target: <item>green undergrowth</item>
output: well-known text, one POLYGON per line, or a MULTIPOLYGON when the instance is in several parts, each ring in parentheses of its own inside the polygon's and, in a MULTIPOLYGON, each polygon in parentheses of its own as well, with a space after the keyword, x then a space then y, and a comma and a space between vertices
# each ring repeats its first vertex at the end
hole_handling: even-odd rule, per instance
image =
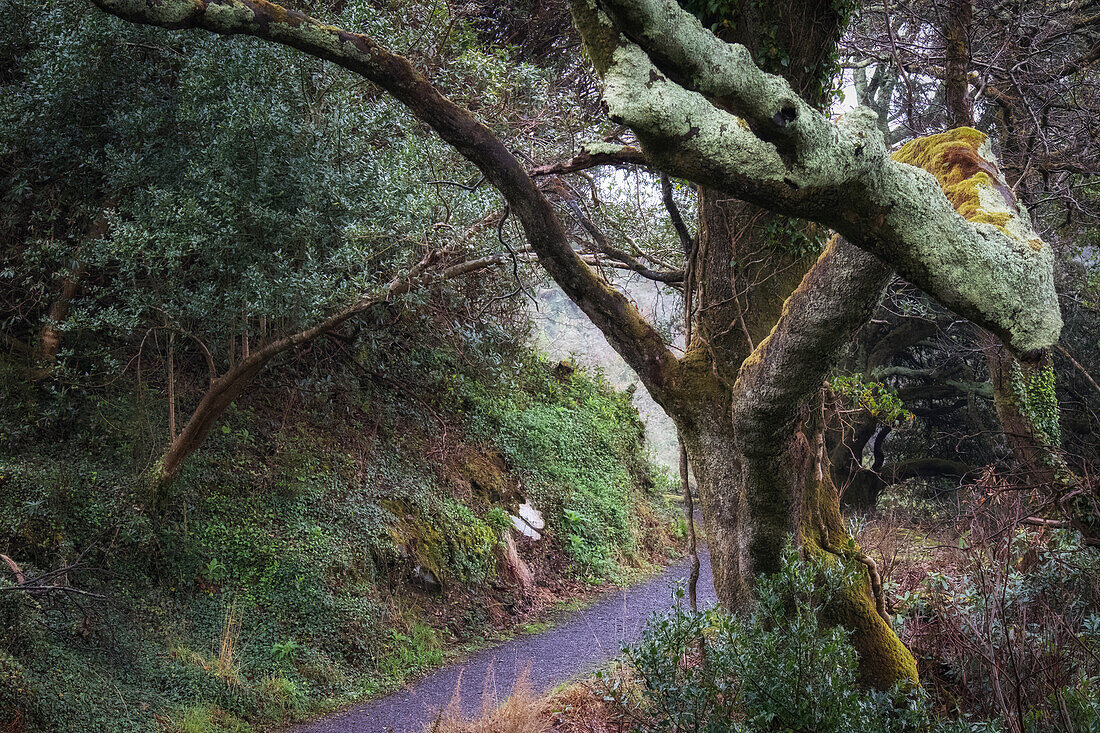
POLYGON ((663 495, 671 488, 646 457, 640 423, 628 397, 609 388, 598 375, 560 371, 525 350, 497 364, 434 348, 405 353, 361 352, 359 376, 320 380, 309 374, 255 391, 232 408, 157 507, 143 476, 163 447, 163 396, 153 391, 88 393, 26 384, 9 365, 0 379, 0 551, 17 561, 29 577, 72 566, 46 581, 92 594, 57 591, 35 596, 11 589, 13 576, 0 567, 0 731, 174 731, 255 730, 322 713, 394 687, 443 663, 458 648, 500 633, 487 611, 490 598, 513 597, 499 575, 499 548, 520 501, 531 500, 547 520, 538 552, 564 558, 560 572, 592 584, 646 573, 674 540, 673 512, 663 495))
POLYGON ((627 393, 615 393, 600 379, 572 376, 563 378, 548 370, 526 369, 522 384, 502 398, 457 375, 453 389, 463 395, 463 407, 471 415, 471 431, 480 440, 492 440, 521 479, 523 494, 547 514, 560 520, 565 545, 575 572, 586 578, 625 578, 638 564, 639 548, 639 512, 646 508, 631 499, 640 481, 644 489, 662 497, 674 484, 667 471, 647 461, 637 448, 645 429, 627 393))

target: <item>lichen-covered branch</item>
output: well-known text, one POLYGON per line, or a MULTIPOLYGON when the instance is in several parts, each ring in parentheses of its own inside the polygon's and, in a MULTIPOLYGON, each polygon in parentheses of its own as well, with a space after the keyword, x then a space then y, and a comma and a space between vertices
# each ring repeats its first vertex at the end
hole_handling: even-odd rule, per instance
POLYGON ((778 437, 787 433, 806 397, 818 389, 834 364, 837 353, 851 335, 866 322, 877 305, 881 294, 892 273, 887 266, 875 257, 835 237, 785 304, 779 321, 769 336, 757 346, 741 367, 734 391, 733 412, 739 447, 749 456, 781 450, 782 442, 778 437))
MULTIPOLYGON (((978 184, 972 192, 982 205, 995 206, 992 219, 967 219, 941 189, 938 172, 923 167, 952 162, 951 158, 923 158, 909 150, 904 161, 890 158, 874 112, 862 107, 834 122, 801 100, 782 78, 760 72, 742 46, 721 42, 672 0, 573 0, 574 16, 605 85, 605 97, 612 119, 633 128, 652 164, 665 172, 715 188, 772 210, 816 221, 832 228, 858 247, 876 255, 948 307, 994 332, 1021 356, 1053 345, 1062 326, 1053 281, 1053 252, 1032 230, 1027 211, 1007 198, 1000 204, 978 184)), ((984 137, 971 147, 990 170, 997 168, 984 137)))
POLYGON ((665 398, 677 362, 661 337, 626 298, 596 275, 572 248, 553 207, 507 146, 469 112, 443 95, 403 57, 393 53, 369 37, 328 25, 265 0, 92 0, 99 8, 130 21, 173 29, 202 28, 224 35, 245 34, 293 47, 318 58, 328 60, 366 78, 387 91, 477 167, 500 192, 521 222, 528 240, 551 277, 603 332, 609 341, 638 374, 658 402, 665 398))

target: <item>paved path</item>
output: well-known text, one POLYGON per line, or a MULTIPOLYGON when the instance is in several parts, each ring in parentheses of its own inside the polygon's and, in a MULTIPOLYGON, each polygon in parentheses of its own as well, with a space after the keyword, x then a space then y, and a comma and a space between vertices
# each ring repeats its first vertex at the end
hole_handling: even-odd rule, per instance
MULTIPOLYGON (((473 714, 480 710, 481 697, 488 674, 503 698, 511 692, 516 678, 524 668, 529 668, 529 679, 534 691, 541 692, 571 678, 592 670, 617 655, 622 645, 637 640, 650 614, 670 607, 672 603, 671 585, 687 576, 691 562, 685 559, 644 584, 613 593, 588 608, 576 612, 560 625, 541 634, 524 636, 482 651, 465 660, 439 670, 407 688, 359 707, 293 729, 294 733, 420 733, 452 699, 461 673, 461 706, 466 713, 473 714)), ((701 570, 698 592, 700 606, 713 605, 715 598, 711 577, 709 553, 700 547, 701 570)))

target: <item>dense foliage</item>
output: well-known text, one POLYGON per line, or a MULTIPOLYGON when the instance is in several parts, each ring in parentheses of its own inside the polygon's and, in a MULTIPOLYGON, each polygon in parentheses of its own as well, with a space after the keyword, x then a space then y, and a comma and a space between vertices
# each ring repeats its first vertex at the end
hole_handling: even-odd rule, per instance
MULTIPOLYGON (((0 0, 0 394, 0 728, 22 730, 243 730, 309 716, 385 690, 539 614, 530 578, 568 594, 634 577, 666 559, 680 530, 666 497, 681 488, 651 463, 633 398, 566 360, 554 366, 527 346, 539 278, 517 223, 522 207, 504 205, 484 176, 389 97, 338 67, 273 43, 128 25, 78 0, 0 0), (154 487, 156 468, 227 375, 243 375, 192 448, 170 493, 154 487), (348 306, 383 291, 419 261, 431 263, 406 289, 319 333, 308 331, 348 306), (547 521, 538 542, 518 537, 520 505, 533 504, 547 521), (455 280, 440 273, 489 255, 492 262, 455 280), (252 370, 248 355, 285 341, 276 355, 252 370)), ((776 526, 835 561, 828 537, 844 535, 834 499, 858 508, 844 562, 803 562, 792 549, 781 572, 759 579, 745 608, 658 616, 626 656, 637 685, 604 695, 622 720, 655 731, 1100 731, 1100 568, 1095 557, 1100 413, 1098 317, 1095 3, 1012 5, 983 0, 908 0, 881 11, 846 0, 807 4, 808 17, 787 16, 784 3, 694 0, 682 3, 722 37, 750 45, 761 68, 799 80, 794 91, 821 109, 839 100, 849 78, 859 100, 877 110, 888 143, 973 122, 999 147, 1007 190, 1036 211, 1035 226, 1058 254, 1058 286, 1066 327, 1055 351, 1027 361, 898 279, 819 392, 820 371, 785 418, 790 459, 826 501, 811 508, 800 485, 776 526), (878 624, 913 650, 925 688, 875 692, 861 685, 850 629, 827 625, 830 607, 866 577, 884 580, 878 624)), ((619 330, 676 366, 705 364, 698 379, 735 381, 761 360, 750 357, 828 234, 818 226, 737 205, 707 220, 705 192, 638 166, 638 139, 606 118, 565 2, 301 0, 288 6, 383 39, 458 104, 474 112, 532 172, 549 211, 559 210, 565 244, 597 272, 585 315, 613 333, 628 302, 608 299, 605 284, 624 286, 646 314, 619 330), (547 165, 596 150, 617 164, 597 171, 547 165), (743 335, 749 349, 727 364, 714 355, 743 335), (685 317, 697 359, 676 362, 685 317), (698 232, 682 222, 688 206, 700 209, 698 232)), ((760 468, 742 442, 753 431, 729 426, 730 394, 723 386, 677 417, 684 431, 711 422, 725 431, 695 442, 731 464, 715 485, 741 522, 775 498, 729 487, 760 468)), ((659 368, 668 383, 697 378, 659 368)))
POLYGON ((641 683, 651 730, 706 733, 790 730, 838 733, 843 731, 896 732, 926 730, 929 719, 920 694, 903 688, 884 693, 860 689, 857 683, 857 657, 842 628, 822 626, 821 613, 842 584, 863 582, 853 569, 799 561, 796 552, 790 552, 783 570, 760 580, 756 604, 749 613, 738 615, 715 609, 695 614, 678 607, 668 615, 651 620, 642 642, 628 649, 626 654, 641 683))
MULTIPOLYGON (((247 721, 292 717, 376 692, 441 662, 447 649, 494 634, 486 598, 508 591, 499 578, 501 541, 517 498, 483 496, 471 488, 469 463, 489 448, 507 456, 497 480, 503 485, 527 484, 527 497, 546 512, 548 541, 573 563, 572 575, 593 580, 635 571, 666 550, 668 519, 641 444, 637 418, 625 397, 580 372, 561 380, 538 358, 498 347, 458 354, 437 348, 383 356, 387 369, 360 382, 350 374, 336 387, 310 369, 238 405, 193 462, 166 514, 155 516, 137 502, 143 477, 129 468, 134 436, 146 420, 140 399, 124 394, 74 400, 73 436, 59 441, 30 438, 34 447, 0 454, 0 536, 29 578, 63 566, 74 592, 40 595, 1 592, 0 707, 5 721, 58 730, 153 730, 159 723, 191 730, 244 728, 247 721), (428 567, 438 578, 454 615, 442 619, 425 612, 437 602, 416 587, 417 567, 428 567), (577 544, 572 511, 594 523, 619 521, 625 529, 577 544), (586 452, 563 453, 554 436, 563 423, 591 447, 586 452), (444 399, 426 401, 393 385, 394 378, 432 386, 444 399), (488 394, 516 394, 515 402, 480 407, 488 394), (593 475, 594 463, 609 469, 609 482, 593 475), (452 437, 439 440, 440 419, 452 437)), ((4 418, 19 414, 19 395, 7 380, 3 392, 4 418)))
POLYGON ((842 628, 822 625, 821 614, 842 584, 861 581, 852 568, 801 561, 791 552, 783 570, 760 580, 757 603, 748 614, 734 615, 716 609, 694 614, 681 607, 651 620, 642 641, 625 651, 635 683, 609 684, 613 677, 596 682, 618 713, 650 730, 685 732, 722 731, 854 731, 968 733, 1066 731, 1093 731, 1100 725, 1100 701, 1095 674, 1096 618, 1095 559, 1074 556, 1075 542, 1061 535, 1050 546, 1023 532, 998 544, 981 544, 960 568, 946 566, 928 576, 921 587, 900 594, 904 613, 894 621, 927 665, 924 689, 863 690, 856 682, 856 654, 842 628), (1020 571, 1020 560, 1029 556, 1039 569, 1020 571))

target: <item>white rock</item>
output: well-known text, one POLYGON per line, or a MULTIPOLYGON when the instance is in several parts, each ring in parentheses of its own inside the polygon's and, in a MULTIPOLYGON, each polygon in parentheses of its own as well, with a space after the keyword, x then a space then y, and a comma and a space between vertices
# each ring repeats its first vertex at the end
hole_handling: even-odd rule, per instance
POLYGON ((545 524, 541 513, 528 502, 526 502, 519 506, 519 516, 531 527, 536 530, 544 530, 545 524))
POLYGON ((425 586, 431 588, 437 588, 442 585, 434 573, 429 569, 417 564, 413 569, 412 574, 415 579, 425 586))
POLYGON ((540 540, 542 535, 521 518, 515 515, 509 515, 516 530, 525 536, 534 540, 540 540))

